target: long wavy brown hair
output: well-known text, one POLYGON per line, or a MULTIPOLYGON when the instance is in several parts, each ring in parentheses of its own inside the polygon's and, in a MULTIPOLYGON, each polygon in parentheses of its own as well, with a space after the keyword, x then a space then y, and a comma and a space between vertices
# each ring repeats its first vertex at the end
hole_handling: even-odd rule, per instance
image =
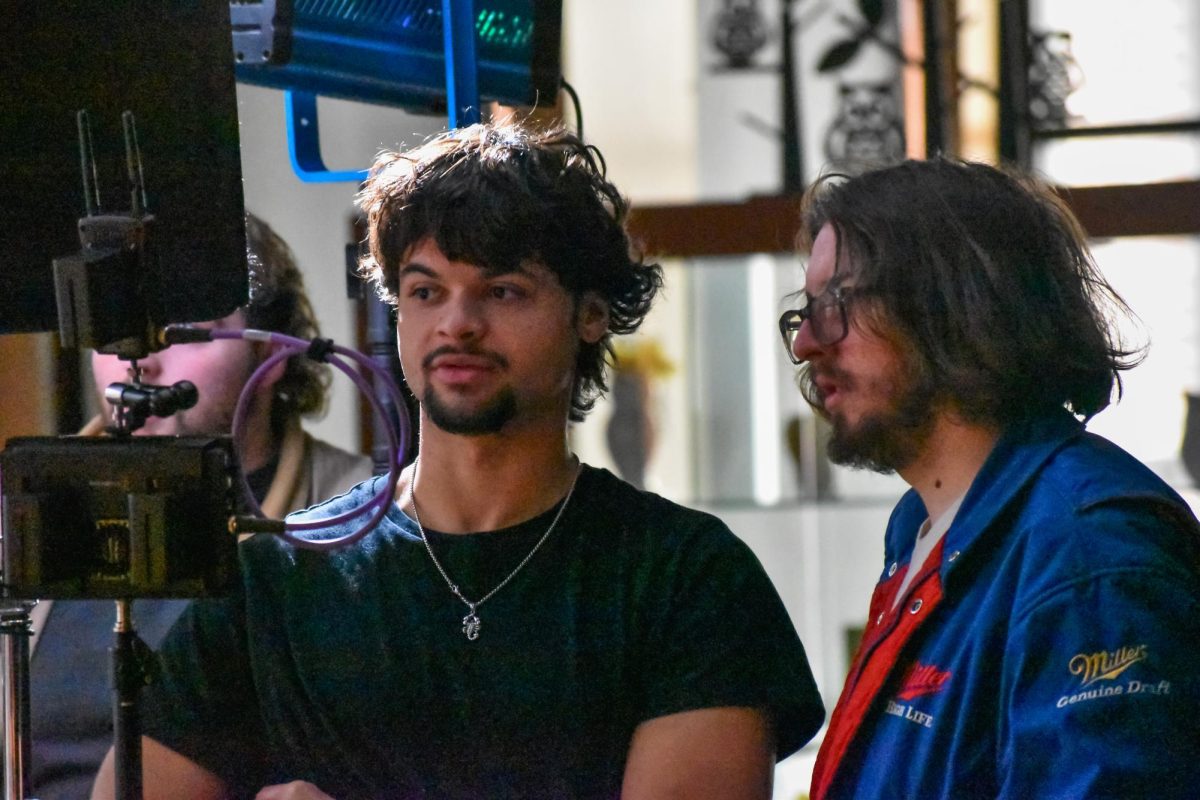
MULTIPOLYGON (((246 225, 250 290, 249 301, 242 309, 247 328, 277 332, 304 339, 311 339, 320 336, 319 327, 291 248, 267 223, 252 214, 246 214, 246 225)), ((290 420, 298 416, 323 412, 330 379, 329 367, 301 354, 288 359, 283 377, 275 384, 271 412, 272 428, 278 436, 290 420)))
MULTIPOLYGON (((811 189, 805 198, 800 248, 807 251, 823 225, 832 225, 837 235, 839 267, 848 267, 857 285, 871 288, 871 296, 857 320, 908 345, 940 395, 967 421, 1000 425, 1040 416, 1064 407, 1088 419, 1121 395, 1120 373, 1141 362, 1145 348, 1124 346, 1115 328, 1116 318, 1133 313, 1102 276, 1088 248, 1084 231, 1064 203, 1045 183, 1027 175, 982 164, 942 158, 908 162, 853 177, 826 176, 811 189)), ((801 388, 810 402, 817 399, 809 373, 802 369, 801 388)))

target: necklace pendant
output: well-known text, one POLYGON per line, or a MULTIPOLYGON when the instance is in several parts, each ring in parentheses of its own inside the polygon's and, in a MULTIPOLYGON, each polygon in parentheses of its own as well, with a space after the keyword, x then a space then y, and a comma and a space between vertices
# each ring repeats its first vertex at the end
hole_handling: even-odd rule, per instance
POLYGON ((472 609, 468 615, 463 618, 462 622, 463 624, 462 631, 468 640, 473 641, 479 638, 481 627, 481 621, 472 607, 472 609))
POLYGON ((422 524, 414 491, 419 459, 412 465, 412 475, 408 489, 408 495, 412 508, 412 516, 426 551, 431 561, 453 595, 468 607, 468 614, 462 618, 461 631, 469 641, 476 641, 481 634, 482 623, 476 612, 476 607, 486 601, 507 585, 526 565, 538 551, 554 530, 570 501, 583 468, 581 463, 577 464, 574 477, 569 488, 549 526, 521 561, 490 591, 482 595, 477 602, 469 602, 447 573, 435 554, 422 524))

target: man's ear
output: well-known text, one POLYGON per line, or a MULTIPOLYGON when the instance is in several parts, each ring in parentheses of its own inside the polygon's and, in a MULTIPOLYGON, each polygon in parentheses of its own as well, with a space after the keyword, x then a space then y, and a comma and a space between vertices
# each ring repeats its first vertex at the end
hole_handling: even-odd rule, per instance
MULTIPOLYGON (((268 397, 273 391, 273 386, 284 376, 289 359, 281 359, 266 373, 262 376, 256 390, 268 397)), ((274 351, 268 345, 256 342, 256 353, 258 357, 256 367, 262 363, 274 351)))
POLYGON ((609 323, 609 310, 608 305, 596 292, 586 292, 580 297, 576 318, 576 325, 578 334, 583 341, 589 344, 594 344, 602 339, 608 331, 609 323))

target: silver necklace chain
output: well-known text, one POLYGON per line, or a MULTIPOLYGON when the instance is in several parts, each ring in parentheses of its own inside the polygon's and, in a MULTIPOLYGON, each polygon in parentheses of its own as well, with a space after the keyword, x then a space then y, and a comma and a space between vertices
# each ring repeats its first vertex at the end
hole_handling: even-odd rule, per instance
POLYGON ((415 485, 418 462, 414 462, 412 483, 409 488, 409 497, 413 510, 413 517, 425 548, 432 562, 453 594, 468 607, 468 613, 462 620, 462 632, 471 641, 478 639, 481 631, 481 622, 476 609, 492 597, 511 581, 528 563, 552 533, 570 501, 582 470, 582 463, 577 468, 572 483, 550 525, 529 552, 513 570, 490 591, 474 602, 469 600, 451 578, 434 553, 420 519, 419 512, 415 498, 415 485))

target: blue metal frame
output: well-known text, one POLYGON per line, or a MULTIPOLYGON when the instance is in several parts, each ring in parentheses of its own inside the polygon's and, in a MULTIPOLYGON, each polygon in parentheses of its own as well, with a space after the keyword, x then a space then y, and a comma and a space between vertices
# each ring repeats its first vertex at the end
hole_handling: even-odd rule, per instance
MULTIPOLYGON (((481 118, 477 75, 478 71, 475 35, 473 0, 442 0, 444 32, 448 117, 449 128, 455 128, 477 123, 481 118)), ((295 174, 303 182, 361 182, 366 179, 369 170, 330 171, 321 157, 317 108, 317 96, 311 92, 286 90, 284 96, 289 155, 295 174)))
POLYGON ((448 122, 450 128, 457 128, 477 123, 481 120, 477 79, 477 63, 473 7, 473 0, 442 0, 446 62, 448 122))
POLYGON ((294 172, 301 181, 318 183, 335 182, 361 182, 366 179, 369 170, 332 171, 327 168, 321 155, 317 111, 317 96, 310 92, 286 90, 284 96, 288 150, 294 172))

